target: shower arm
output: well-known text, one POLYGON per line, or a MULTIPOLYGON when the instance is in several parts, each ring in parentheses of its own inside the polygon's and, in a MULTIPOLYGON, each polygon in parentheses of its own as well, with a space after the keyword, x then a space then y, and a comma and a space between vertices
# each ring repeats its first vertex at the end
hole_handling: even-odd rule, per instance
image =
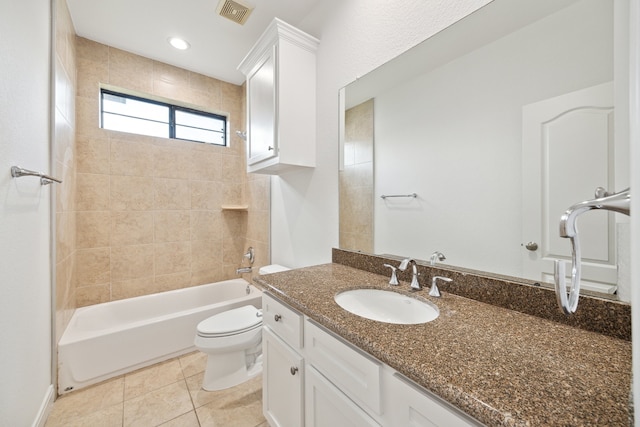
POLYGON ((609 194, 602 187, 598 187, 595 192, 595 199, 578 203, 570 207, 562 216, 560 222, 560 237, 569 238, 572 250, 571 261, 571 286, 567 295, 566 273, 566 260, 554 260, 554 276, 557 301, 559 306, 565 314, 569 315, 576 312, 579 297, 581 274, 581 254, 576 221, 579 215, 592 209, 603 209, 630 215, 630 187, 617 193, 609 194))

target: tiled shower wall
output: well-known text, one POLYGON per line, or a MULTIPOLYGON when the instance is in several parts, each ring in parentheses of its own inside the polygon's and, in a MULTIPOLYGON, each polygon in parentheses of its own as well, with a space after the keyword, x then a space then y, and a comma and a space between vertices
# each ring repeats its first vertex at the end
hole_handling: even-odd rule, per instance
POLYGON ((373 253, 374 249, 373 232, 373 197, 374 181, 373 170, 374 136, 374 100, 372 99, 349 109, 345 113, 344 167, 339 174, 339 195, 340 199, 339 226, 339 244, 341 249, 347 249, 373 253))
POLYGON ((224 82, 78 37, 76 38, 78 81, 76 104, 77 135, 76 254, 77 306, 83 306, 217 281, 233 277, 247 246, 255 247, 257 259, 254 267, 268 263, 269 195, 269 177, 246 174, 244 142, 235 135, 235 130, 244 130, 244 87, 224 82), (129 134, 99 129, 99 89, 101 84, 131 92, 227 115, 229 120, 229 147, 129 134), (245 210, 228 209, 224 207, 245 205, 245 210))
POLYGON ((75 112, 76 66, 75 33, 65 0, 55 0, 55 28, 54 61, 55 65, 54 128, 52 148, 52 175, 63 180, 62 184, 50 184, 55 194, 55 256, 56 276, 55 280, 56 302, 56 343, 66 327, 76 307, 74 277, 76 243, 75 209, 74 205, 75 191, 75 112))

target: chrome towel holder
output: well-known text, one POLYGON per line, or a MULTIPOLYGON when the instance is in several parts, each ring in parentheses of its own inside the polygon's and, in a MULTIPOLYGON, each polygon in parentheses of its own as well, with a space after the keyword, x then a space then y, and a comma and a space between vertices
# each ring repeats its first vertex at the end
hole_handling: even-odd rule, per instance
POLYGON ((400 195, 381 195, 380 197, 381 199, 392 198, 396 198, 400 197, 405 198, 417 198, 417 193, 410 193, 412 194, 400 195))
POLYGON ((40 172, 30 170, 22 168, 18 166, 11 166, 11 176, 15 178, 26 176, 32 176, 39 177, 41 185, 48 185, 54 182, 59 183, 63 181, 53 177, 40 172))

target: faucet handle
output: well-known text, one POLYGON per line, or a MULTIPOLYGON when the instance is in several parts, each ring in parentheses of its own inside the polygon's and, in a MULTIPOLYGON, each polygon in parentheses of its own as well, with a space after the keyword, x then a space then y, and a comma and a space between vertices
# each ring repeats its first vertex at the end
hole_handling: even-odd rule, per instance
POLYGON ((429 293, 430 296, 438 297, 442 297, 439 290, 437 286, 437 281, 438 279, 442 280, 446 282, 452 282, 452 280, 453 279, 442 276, 434 276, 432 279, 432 284, 429 293))
POLYGON ((383 264, 384 267, 387 267, 391 269, 391 276, 389 282, 390 285, 398 285, 399 283, 398 281, 396 272, 397 268, 389 264, 383 264))

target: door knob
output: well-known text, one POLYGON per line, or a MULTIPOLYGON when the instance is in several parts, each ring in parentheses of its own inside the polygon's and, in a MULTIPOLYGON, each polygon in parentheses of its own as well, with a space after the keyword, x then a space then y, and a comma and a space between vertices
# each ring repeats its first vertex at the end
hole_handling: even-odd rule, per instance
POLYGON ((530 251, 535 251, 538 249, 538 245, 536 242, 530 241, 525 246, 526 249, 530 251))

